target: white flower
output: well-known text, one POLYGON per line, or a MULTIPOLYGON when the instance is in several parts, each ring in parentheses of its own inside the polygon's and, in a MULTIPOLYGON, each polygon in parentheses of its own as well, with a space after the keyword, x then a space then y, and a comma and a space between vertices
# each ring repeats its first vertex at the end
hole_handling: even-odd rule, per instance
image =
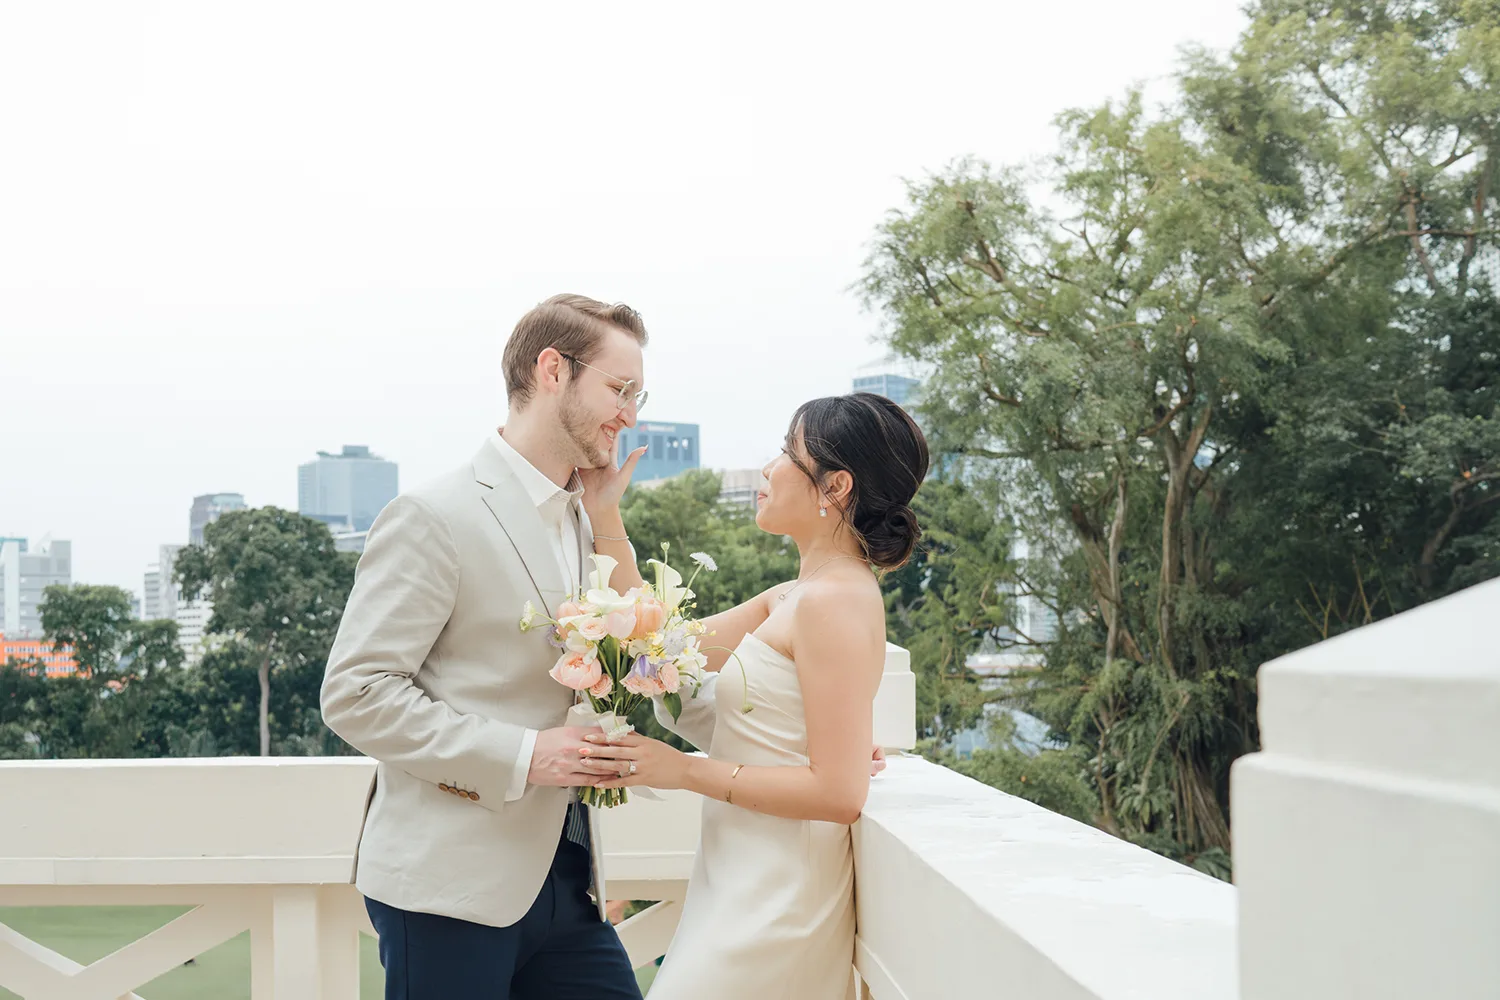
POLYGON ((694 644, 690 644, 678 654, 674 660, 674 664, 682 673, 696 676, 700 672, 706 668, 708 662, 707 658, 694 644))
POLYGON ((675 659, 690 643, 690 639, 681 628, 672 628, 662 633, 661 642, 664 656, 669 659, 675 659))
POLYGON ((625 646, 626 653, 632 660, 639 656, 649 654, 651 647, 650 641, 644 638, 630 640, 625 646))
POLYGON ((608 588, 612 573, 617 564, 617 560, 607 555, 595 553, 590 556, 596 568, 590 573, 590 590, 604 590, 608 588))
POLYGON ((599 717, 598 724, 605 735, 607 741, 612 742, 634 731, 634 727, 630 724, 626 718, 612 713, 604 713, 599 717))
POLYGON ((717 568, 715 561, 710 555, 704 552, 696 552, 690 554, 690 558, 701 567, 711 572, 715 572, 717 568))
POLYGON ((520 629, 524 632, 531 629, 537 615, 537 611, 533 603, 528 600, 523 607, 523 613, 520 623, 520 629))
POLYGON ((670 612, 674 612, 686 601, 691 599, 694 595, 692 591, 682 586, 682 577, 676 570, 658 560, 648 560, 648 564, 655 568, 658 582, 657 591, 658 597, 670 612))

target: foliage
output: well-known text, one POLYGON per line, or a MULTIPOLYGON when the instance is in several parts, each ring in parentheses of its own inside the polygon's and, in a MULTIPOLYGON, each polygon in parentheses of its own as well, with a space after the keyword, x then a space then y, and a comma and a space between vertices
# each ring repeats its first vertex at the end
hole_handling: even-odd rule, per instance
POLYGON ((862 284, 868 301, 885 315, 893 347, 933 368, 923 412, 937 451, 967 457, 973 475, 998 487, 1024 536, 1063 539, 1049 601, 1063 613, 1043 671, 1010 693, 1087 754, 1102 827, 1182 856, 1213 858, 1228 847, 1227 774, 1232 759, 1255 746, 1253 670, 1275 655, 1496 574, 1500 441, 1495 432, 1496 304, 1484 267, 1497 259, 1494 152, 1500 117, 1500 21, 1491 2, 1362 3, 1264 0, 1230 58, 1190 53, 1176 105, 1152 116, 1137 92, 1118 103, 1063 114, 1048 199, 1034 199, 1021 172, 966 160, 909 188, 907 205, 881 226, 862 284))
POLYGON ((646 558, 661 558, 660 544, 670 542, 673 559, 680 564, 690 552, 705 551, 715 559, 719 571, 699 575, 694 585, 700 614, 713 614, 743 602, 773 586, 797 576, 797 552, 788 539, 763 532, 755 524, 754 512, 750 507, 719 502, 721 478, 710 470, 693 470, 651 488, 631 488, 622 501, 621 512, 628 533, 634 542, 643 575, 647 575, 646 558))
POLYGON ((888 630, 891 641, 908 648, 917 682, 917 709, 919 738, 945 740, 977 723, 988 698, 965 663, 986 637, 997 638, 1006 632, 1013 617, 1010 597, 1002 589, 1001 581, 1011 578, 1012 527, 997 516, 999 501, 994 482, 930 479, 920 489, 913 506, 925 534, 911 560, 883 580, 888 608, 888 630))
POLYGON ((271 673, 315 666, 321 672, 352 586, 356 556, 336 551, 331 533, 322 522, 274 507, 228 512, 204 528, 204 544, 187 546, 178 556, 174 570, 187 598, 210 593, 214 607, 207 631, 252 651, 256 660, 259 752, 264 757, 272 752, 271 673))
POLYGON ((1083 822, 1096 822, 1100 803, 1097 794, 1088 779, 1089 760, 1083 748, 1044 748, 1035 753, 1028 753, 1014 746, 1015 724, 1003 713, 992 722, 991 749, 976 750, 969 758, 961 759, 951 754, 938 754, 937 761, 969 776, 1058 813, 1083 822))

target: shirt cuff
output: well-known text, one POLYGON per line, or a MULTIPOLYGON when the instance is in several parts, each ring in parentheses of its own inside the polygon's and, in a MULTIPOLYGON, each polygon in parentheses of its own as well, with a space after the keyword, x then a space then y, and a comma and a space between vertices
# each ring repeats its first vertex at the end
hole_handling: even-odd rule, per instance
POLYGON ((516 801, 522 797, 527 787, 527 780, 534 753, 538 731, 528 728, 524 732, 510 786, 505 797, 506 802, 516 801))

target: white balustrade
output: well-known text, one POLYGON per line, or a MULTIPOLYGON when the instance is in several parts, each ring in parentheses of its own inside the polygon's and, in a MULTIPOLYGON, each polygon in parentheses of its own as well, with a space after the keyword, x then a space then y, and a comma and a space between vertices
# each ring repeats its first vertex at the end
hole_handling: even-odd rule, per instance
POLYGON ((1231 783, 1235 873, 1241 899, 1241 978, 1243 1000, 1408 1000, 1416 998, 1500 999, 1500 634, 1499 579, 1268 663, 1259 676, 1262 751, 1236 762, 1231 783))
MULTIPOLYGON (((854 835, 859 930, 855 959, 863 996, 886 1000, 1011 996, 1033 1000, 1381 1000, 1425 996, 1500 999, 1500 777, 1500 645, 1486 630, 1500 608, 1499 581, 1268 665, 1260 680, 1264 750, 1235 766, 1233 791, 1237 889, 918 758, 897 754, 875 782, 854 835)), ((85 968, 0 924, 0 984, 30 1000, 118 1000, 186 960, 249 930, 253 1000, 351 1000, 358 996, 359 934, 371 929, 349 876, 373 763, 362 758, 0 762, 0 906, 175 905, 193 908, 156 931, 85 968)), ((673 791, 604 814, 608 897, 660 901, 618 927, 632 960, 641 965, 663 953, 677 923, 698 835, 699 800, 673 791)), ((876 742, 898 751, 914 744, 914 682, 903 651, 892 646, 875 712, 876 742)))

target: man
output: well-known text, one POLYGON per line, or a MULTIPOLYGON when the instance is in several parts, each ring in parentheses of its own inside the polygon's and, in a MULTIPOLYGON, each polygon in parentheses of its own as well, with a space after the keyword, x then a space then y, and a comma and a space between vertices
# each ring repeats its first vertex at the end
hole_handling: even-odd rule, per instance
POLYGON ((597 835, 571 789, 595 780, 579 766, 585 730, 562 725, 575 695, 547 674, 557 655, 541 629, 522 634, 517 625, 525 601, 553 610, 585 580, 584 558, 593 548, 592 530, 580 507, 580 470, 592 470, 591 487, 622 491, 637 457, 613 470, 617 433, 633 424, 645 398, 642 354, 647 331, 634 309, 561 294, 532 309, 519 321, 503 353, 510 417, 463 467, 393 500, 372 525, 321 689, 324 720, 344 740, 379 762, 358 851, 355 878, 378 934, 388 1000, 641 998, 626 954, 605 914, 597 835))

